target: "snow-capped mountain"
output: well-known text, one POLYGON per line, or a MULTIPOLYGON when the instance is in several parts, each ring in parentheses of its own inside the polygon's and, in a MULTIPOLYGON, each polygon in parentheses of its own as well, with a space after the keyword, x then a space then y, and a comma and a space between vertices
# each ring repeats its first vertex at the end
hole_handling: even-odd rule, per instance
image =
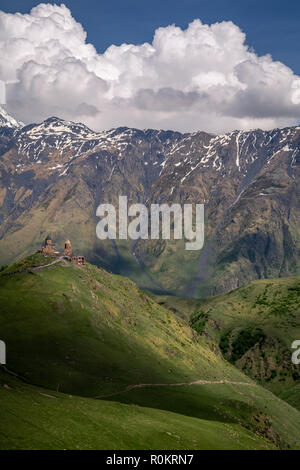
POLYGON ((83 125, 52 117, 41 123, 22 127, 19 123, 15 124, 13 118, 5 119, 12 124, 9 133, 0 137, 1 204, 0 261, 7 262, 38 247, 43 236, 49 233, 58 241, 67 236, 94 262, 131 276, 146 287, 190 295, 223 291, 237 286, 251 279, 297 273, 300 267, 299 256, 300 249, 299 200, 300 127, 266 131, 258 130, 246 132, 236 131, 225 135, 217 136, 203 132, 184 134, 177 132, 120 128, 96 133, 83 125), (184 251, 180 242, 150 241, 123 244, 98 241, 95 234, 96 210, 99 203, 106 202, 117 204, 119 195, 128 195, 129 202, 160 203, 204 203, 206 215, 206 244, 201 253, 184 251))
POLYGON ((13 129, 19 128, 24 126, 24 124, 23 123, 18 121, 8 114, 6 110, 1 106, 0 107, 0 127, 4 127, 8 128, 13 129))
POLYGON ((24 124, 18 121, 8 114, 4 108, 0 106, 0 154, 6 153, 9 149, 10 143, 15 131, 18 129, 22 128, 24 124))

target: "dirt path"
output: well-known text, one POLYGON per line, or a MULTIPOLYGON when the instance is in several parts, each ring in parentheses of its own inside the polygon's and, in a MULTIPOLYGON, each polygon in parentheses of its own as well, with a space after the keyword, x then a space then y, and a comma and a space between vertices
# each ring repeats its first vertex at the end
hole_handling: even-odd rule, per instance
POLYGON ((58 263, 67 258, 64 256, 60 256, 62 257, 57 258, 53 261, 50 263, 43 265, 32 267, 26 269, 10 272, 2 274, 0 274, 0 277, 11 276, 11 275, 20 274, 25 274, 30 272, 40 270, 49 267, 58 263))
POLYGON ((50 263, 49 263, 45 265, 42 265, 35 267, 29 269, 32 271, 43 269, 45 268, 53 265, 56 264, 61 261, 66 257, 63 256, 61 257, 60 257, 56 259, 50 263))
POLYGON ((122 394, 136 389, 156 387, 178 387, 182 386, 201 385, 213 385, 218 384, 239 385, 243 385, 252 387, 257 385, 255 383, 241 382, 237 382, 226 380, 227 379, 214 381, 208 380, 204 380, 200 379, 200 380, 190 382, 186 382, 169 384, 168 383, 162 384, 137 384, 128 386, 122 391, 115 392, 111 394, 94 397, 97 399, 107 398, 122 394))

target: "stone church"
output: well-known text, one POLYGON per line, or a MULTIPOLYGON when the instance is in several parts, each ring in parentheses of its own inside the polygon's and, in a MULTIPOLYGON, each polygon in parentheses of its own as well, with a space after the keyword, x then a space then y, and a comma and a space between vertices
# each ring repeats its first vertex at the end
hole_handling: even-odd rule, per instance
POLYGON ((86 261, 84 256, 78 256, 73 253, 72 244, 71 246, 71 242, 68 238, 65 242, 64 248, 64 252, 62 254, 58 251, 56 251, 55 244, 53 244, 50 236, 48 235, 46 238, 42 247, 38 252, 46 256, 51 256, 58 257, 63 256, 76 264, 80 265, 84 265, 86 261))

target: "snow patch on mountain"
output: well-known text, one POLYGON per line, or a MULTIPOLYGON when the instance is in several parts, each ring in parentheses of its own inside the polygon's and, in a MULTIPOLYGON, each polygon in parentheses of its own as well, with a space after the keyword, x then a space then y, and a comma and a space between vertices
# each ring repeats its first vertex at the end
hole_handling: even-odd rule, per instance
POLYGON ((0 107, 0 127, 15 128, 22 128, 24 125, 24 123, 18 121, 8 114, 6 110, 1 106, 0 107))

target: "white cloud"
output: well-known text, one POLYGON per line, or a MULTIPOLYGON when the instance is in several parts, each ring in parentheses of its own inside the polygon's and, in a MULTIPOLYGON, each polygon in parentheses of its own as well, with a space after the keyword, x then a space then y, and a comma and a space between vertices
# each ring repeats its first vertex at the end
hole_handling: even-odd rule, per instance
POLYGON ((156 30, 152 44, 111 46, 102 54, 98 54, 93 45, 86 43, 86 34, 81 25, 73 18, 69 9, 63 5, 39 4, 28 15, 0 13, 0 79, 7 82, 7 96, 8 110, 23 122, 37 122, 53 115, 85 123, 95 130, 126 125, 134 127, 171 128, 185 131, 200 130, 223 132, 238 128, 247 129, 256 127, 269 128, 297 124, 300 114, 300 78, 282 63, 273 61, 270 55, 259 57, 246 46, 244 33, 230 21, 205 26, 200 20, 194 20, 185 31, 173 25, 156 30))

